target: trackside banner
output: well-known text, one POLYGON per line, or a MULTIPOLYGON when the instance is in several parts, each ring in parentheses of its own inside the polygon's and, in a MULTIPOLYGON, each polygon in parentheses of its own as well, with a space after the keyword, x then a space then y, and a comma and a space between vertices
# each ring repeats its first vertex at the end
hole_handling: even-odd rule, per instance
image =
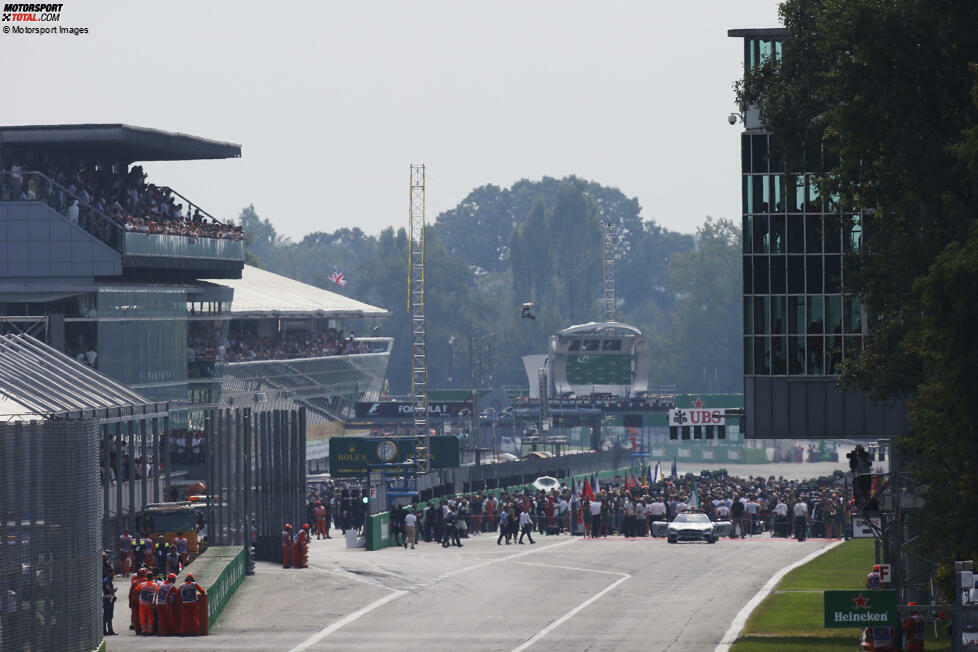
POLYGON ((824 610, 825 628, 842 628, 899 626, 896 590, 867 590, 865 591, 824 591, 824 610))

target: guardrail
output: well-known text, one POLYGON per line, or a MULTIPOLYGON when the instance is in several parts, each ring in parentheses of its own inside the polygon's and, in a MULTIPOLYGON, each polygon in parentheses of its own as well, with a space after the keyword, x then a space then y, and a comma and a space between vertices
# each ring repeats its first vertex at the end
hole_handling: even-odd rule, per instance
MULTIPOLYGON (((228 554, 237 551, 218 576, 210 586, 206 587, 208 594, 208 627, 214 627, 225 607, 237 589, 244 580, 246 573, 246 548, 236 546, 227 548, 228 554)), ((203 554, 211 553, 212 551, 222 556, 224 548, 212 548, 203 554)))

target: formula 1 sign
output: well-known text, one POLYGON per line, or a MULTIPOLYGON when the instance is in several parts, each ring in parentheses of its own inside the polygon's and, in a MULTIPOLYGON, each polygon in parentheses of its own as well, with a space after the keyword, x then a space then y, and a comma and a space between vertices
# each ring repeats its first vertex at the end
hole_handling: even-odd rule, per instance
POLYGON ((841 628, 898 626, 896 590, 867 590, 865 591, 824 591, 824 614, 825 628, 841 628))
MULTIPOLYGON (((375 402, 357 402, 355 409, 356 418, 360 419, 369 418, 396 418, 407 419, 413 417, 414 411, 412 403, 401 401, 379 401, 375 402)), ((429 416, 434 417, 457 416, 472 408, 470 402, 429 402, 428 407, 429 416)))

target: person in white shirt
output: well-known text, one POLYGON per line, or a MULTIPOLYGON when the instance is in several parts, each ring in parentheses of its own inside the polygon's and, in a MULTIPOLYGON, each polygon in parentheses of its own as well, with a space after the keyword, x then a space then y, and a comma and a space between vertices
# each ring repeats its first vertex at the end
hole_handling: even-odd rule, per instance
POLYGON ((774 521, 773 532, 775 536, 788 536, 788 508, 783 498, 784 497, 779 497, 776 505, 774 509, 774 521))
POLYGON ((523 536, 528 536, 530 544, 534 544, 535 542, 532 538, 532 531, 533 527, 532 520, 528 512, 529 511, 521 511, 519 517, 519 522, 521 530, 518 542, 519 544, 523 544, 523 536))
POLYGON ((601 503, 596 499, 590 502, 589 507, 591 518, 591 534, 594 539, 600 534, 600 523, 601 503))
POLYGON ((408 512, 404 518, 405 529, 404 542, 404 548, 407 549, 409 540, 411 549, 415 549, 417 517, 413 508, 408 512))
POLYGON ((806 538, 808 524, 810 519, 807 505, 800 496, 793 508, 794 519, 795 535, 798 541, 804 541, 806 538))

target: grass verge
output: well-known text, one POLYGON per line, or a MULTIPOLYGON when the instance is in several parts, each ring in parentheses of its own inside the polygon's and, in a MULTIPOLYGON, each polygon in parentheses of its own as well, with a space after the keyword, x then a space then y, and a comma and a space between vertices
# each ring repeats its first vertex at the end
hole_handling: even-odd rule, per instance
MULTIPOLYGON (((842 544, 787 574, 775 588, 751 614, 740 637, 732 647, 733 652, 805 651, 810 650, 821 652, 852 651, 858 649, 860 629, 824 629, 823 591, 861 589, 865 588, 865 578, 874 563, 874 541, 870 539, 854 539, 842 544)), ((933 629, 929 628, 926 650, 950 650, 950 644, 946 636, 941 640, 933 639, 933 629)))

